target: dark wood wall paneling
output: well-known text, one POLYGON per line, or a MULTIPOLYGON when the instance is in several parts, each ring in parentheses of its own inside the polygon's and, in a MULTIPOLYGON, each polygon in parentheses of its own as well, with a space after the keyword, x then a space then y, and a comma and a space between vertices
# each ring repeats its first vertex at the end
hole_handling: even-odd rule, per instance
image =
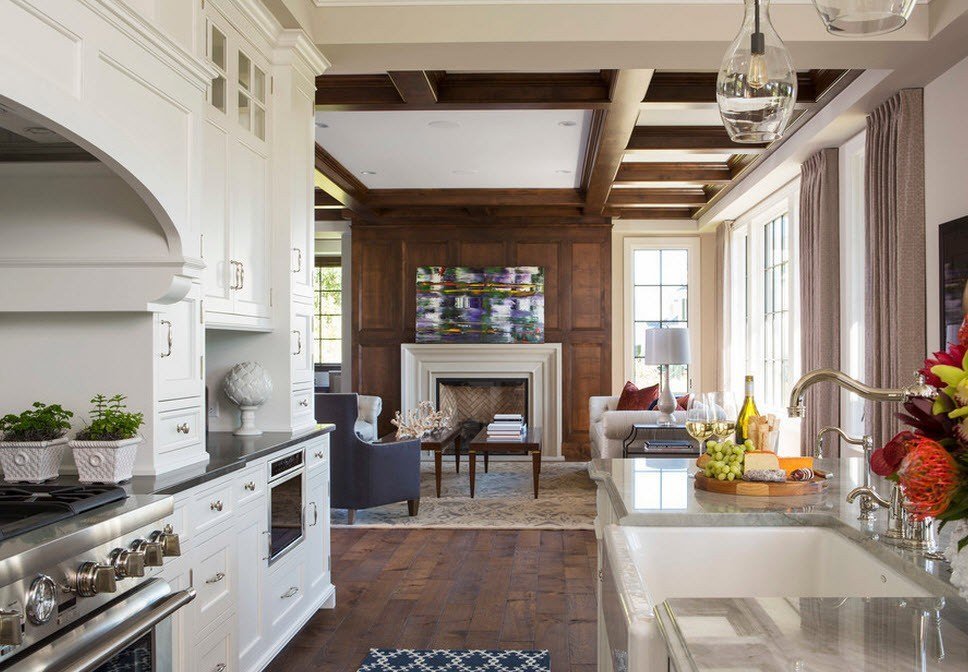
POLYGON ((383 224, 354 223, 352 241, 352 312, 354 388, 361 393, 380 395, 384 402, 380 433, 393 431, 389 421, 400 407, 400 344, 415 341, 415 268, 427 265, 496 266, 533 265, 545 268, 545 341, 563 344, 563 435, 565 444, 579 445, 587 442, 589 396, 610 392, 611 357, 611 227, 608 218, 586 218, 554 225, 532 225, 496 220, 478 225, 405 223, 383 224))

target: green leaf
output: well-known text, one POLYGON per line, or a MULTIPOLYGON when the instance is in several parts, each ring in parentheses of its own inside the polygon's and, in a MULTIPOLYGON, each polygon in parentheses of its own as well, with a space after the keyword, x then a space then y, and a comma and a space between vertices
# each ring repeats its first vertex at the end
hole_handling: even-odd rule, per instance
POLYGON ((958 551, 961 552, 968 543, 968 536, 964 536, 958 543, 958 551))

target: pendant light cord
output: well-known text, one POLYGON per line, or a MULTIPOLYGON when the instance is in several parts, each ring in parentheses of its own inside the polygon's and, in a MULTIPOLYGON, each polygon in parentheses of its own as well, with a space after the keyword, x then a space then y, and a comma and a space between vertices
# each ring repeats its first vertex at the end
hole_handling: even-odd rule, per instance
POLYGON ((754 29, 751 36, 751 50, 752 54, 759 55, 765 54, 765 38, 761 30, 760 0, 754 0, 754 29))

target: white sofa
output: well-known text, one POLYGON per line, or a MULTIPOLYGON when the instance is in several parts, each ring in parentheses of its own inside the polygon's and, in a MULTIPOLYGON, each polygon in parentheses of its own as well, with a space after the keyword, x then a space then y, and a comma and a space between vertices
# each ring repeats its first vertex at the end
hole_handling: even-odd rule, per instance
MULTIPOLYGON (((659 412, 655 410, 639 411, 617 411, 620 396, 592 396, 589 400, 589 429, 591 458, 621 458, 623 453, 623 442, 628 436, 634 424, 654 424, 658 420, 659 412)), ((684 424, 686 413, 678 409, 674 414, 675 424, 684 424)))

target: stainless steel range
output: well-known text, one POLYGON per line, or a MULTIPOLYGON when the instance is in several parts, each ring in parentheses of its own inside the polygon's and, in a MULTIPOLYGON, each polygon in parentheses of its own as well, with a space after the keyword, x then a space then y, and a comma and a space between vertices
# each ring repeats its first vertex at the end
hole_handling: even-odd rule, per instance
POLYGON ((162 523, 174 508, 170 497, 128 496, 122 488, 106 486, 0 485, 0 670, 24 671, 166 672, 171 669, 171 637, 169 616, 194 598, 194 590, 175 592, 158 576, 166 559, 180 555, 178 535, 162 523))

